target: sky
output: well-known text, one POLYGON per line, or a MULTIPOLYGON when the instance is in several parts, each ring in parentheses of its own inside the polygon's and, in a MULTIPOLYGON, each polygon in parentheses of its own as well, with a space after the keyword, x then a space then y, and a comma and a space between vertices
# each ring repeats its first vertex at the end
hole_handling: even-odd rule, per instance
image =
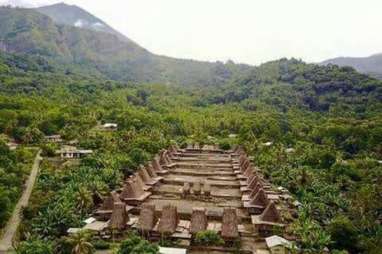
MULTIPOLYGON (((233 60, 234 62, 251 64, 255 65, 284 57, 296 57, 308 62, 317 62, 340 56, 349 56, 360 57, 382 52, 382 35, 380 31, 382 26, 382 0, 239 0, 63 0, 68 4, 75 4, 87 10, 153 53, 175 57, 200 60, 217 61, 233 60)), ((11 0, 23 5, 34 6, 56 3, 63 1, 49 0, 11 0)), ((0 4, 6 2, 10 0, 0 0, 0 4)))

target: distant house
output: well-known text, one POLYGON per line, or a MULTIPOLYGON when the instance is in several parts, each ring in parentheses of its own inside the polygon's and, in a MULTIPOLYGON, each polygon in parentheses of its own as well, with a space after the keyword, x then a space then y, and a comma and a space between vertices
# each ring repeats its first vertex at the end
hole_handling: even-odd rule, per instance
POLYGON ((159 247, 159 253, 162 254, 187 254, 187 249, 173 248, 163 247, 159 247))
POLYGON ((78 149, 75 147, 69 146, 65 146, 59 150, 56 151, 56 154, 59 154, 61 158, 66 159, 81 158, 85 156, 93 153, 93 151, 92 150, 88 150, 78 149))
POLYGON ((59 143, 63 141, 61 137, 61 135, 47 135, 49 136, 45 136, 45 140, 48 142, 59 143))
POLYGON ((118 128, 118 124, 114 123, 106 123, 102 125, 102 128, 106 130, 116 130, 118 128))
POLYGON ((273 236, 268 237, 264 240, 266 240, 267 247, 268 247, 271 253, 272 254, 287 254, 291 253, 290 251, 293 247, 291 243, 287 240, 279 236, 275 235, 273 236))
POLYGON ((10 141, 6 144, 10 150, 16 150, 18 145, 17 143, 13 141, 10 141))

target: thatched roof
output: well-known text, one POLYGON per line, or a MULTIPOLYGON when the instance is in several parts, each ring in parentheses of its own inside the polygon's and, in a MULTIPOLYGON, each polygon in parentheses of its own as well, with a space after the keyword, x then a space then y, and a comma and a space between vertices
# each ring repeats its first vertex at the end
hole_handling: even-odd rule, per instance
POLYGON ((252 179, 248 186, 249 189, 253 189, 260 181, 260 180, 258 176, 256 176, 253 178, 252 179))
POLYGON ((149 165, 146 165, 146 169, 149 175, 154 178, 157 177, 158 177, 158 176, 153 167, 151 164, 147 164, 149 165))
POLYGON ((232 208, 225 208, 223 212, 222 231, 222 237, 225 238, 236 238, 239 236, 238 227, 238 220, 237 216, 236 209, 232 208))
POLYGON ((282 223, 282 220, 280 215, 274 203, 274 202, 271 201, 263 212, 260 217, 262 221, 277 223, 282 223))
POLYGON ((159 160, 160 164, 165 165, 169 164, 169 162, 167 156, 167 151, 163 149, 160 152, 159 156, 159 160))
POLYGON ((162 208, 162 212, 160 222, 159 220, 158 231, 162 234, 171 234, 175 232, 178 224, 179 223, 179 219, 176 206, 167 205, 162 208))
POLYGON ((247 183, 251 183, 251 182, 256 176, 255 172, 252 171, 249 176, 247 180, 247 183))
POLYGON ((100 208, 100 210, 113 210, 114 203, 119 202, 121 202, 120 198, 119 200, 119 195, 114 191, 112 191, 108 196, 103 199, 103 202, 100 208))
POLYGON ((152 160, 152 165, 154 170, 157 171, 162 171, 163 169, 160 164, 158 156, 154 156, 156 157, 152 160))
POLYGON ((191 218, 190 233, 194 234, 198 232, 206 230, 208 223, 206 212, 206 209, 204 208, 194 208, 192 212, 191 218))
POLYGON ((145 204, 146 205, 142 205, 140 212, 138 227, 141 231, 151 231, 154 227, 156 223, 155 209, 155 205, 151 205, 145 204))
POLYGON ((250 163, 248 159, 246 159, 241 166, 241 170, 244 171, 250 166, 250 163))
POLYGON ((127 199, 133 199, 141 197, 144 193, 144 191, 138 184, 136 179, 130 179, 125 182, 121 195, 120 193, 120 197, 122 200, 127 199))
POLYGON ((257 193, 255 196, 250 202, 251 205, 262 206, 264 207, 268 205, 269 201, 263 189, 261 188, 257 193))
POLYGON ((177 150, 178 150, 176 146, 172 144, 171 146, 170 144, 169 151, 169 152, 173 154, 177 152, 177 150))
POLYGON ((253 171, 253 169, 251 165, 249 165, 246 170, 245 170, 243 174, 248 177, 250 177, 253 171))
POLYGON ((138 174, 140 173, 135 173, 133 177, 131 178, 136 181, 136 182, 139 187, 140 188, 144 190, 144 189, 148 187, 146 185, 143 181, 140 175, 138 174))
POLYGON ((150 175, 148 173, 146 169, 142 166, 140 166, 140 170, 139 168, 138 172, 144 182, 148 182, 152 181, 152 179, 150 175))
POLYGON ((126 207, 125 203, 119 202, 118 203, 114 203, 114 206, 109 225, 110 228, 116 230, 122 230, 126 228, 126 225, 128 221, 128 216, 126 211, 126 207))
POLYGON ((254 188, 252 190, 249 195, 249 199, 253 199, 258 192, 258 191, 264 187, 262 185, 259 181, 254 188))

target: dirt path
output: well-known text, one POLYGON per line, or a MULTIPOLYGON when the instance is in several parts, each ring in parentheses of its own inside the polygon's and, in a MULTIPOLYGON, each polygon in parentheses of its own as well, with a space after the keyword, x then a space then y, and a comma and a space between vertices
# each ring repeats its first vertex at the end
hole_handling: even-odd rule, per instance
POLYGON ((39 167, 41 159, 40 155, 41 151, 39 151, 36 156, 34 161, 30 175, 26 183, 26 187, 21 197, 16 205, 11 217, 8 222, 4 230, 4 234, 0 240, 0 253, 6 253, 12 249, 12 241, 14 237, 18 227, 21 221, 21 215, 20 213, 22 208, 27 206, 30 197, 32 192, 35 181, 39 171, 39 167))

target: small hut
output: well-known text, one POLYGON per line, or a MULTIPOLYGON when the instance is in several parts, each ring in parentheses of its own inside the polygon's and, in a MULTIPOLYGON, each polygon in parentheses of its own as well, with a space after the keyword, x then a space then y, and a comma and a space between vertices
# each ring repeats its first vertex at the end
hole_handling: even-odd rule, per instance
POLYGON ((222 226, 222 230, 221 234, 224 240, 228 241, 232 241, 239 237, 238 224, 238 220, 237 216, 236 209, 232 208, 225 208, 223 212, 222 226))
POLYGON ((94 213, 100 217, 100 219, 106 220, 110 219, 110 217, 113 211, 114 205, 114 203, 122 202, 121 201, 118 194, 114 191, 112 191, 109 195, 104 198, 100 207, 100 208, 94 213))
POLYGON ((156 172, 158 175, 159 173, 159 175, 168 173, 168 170, 163 169, 160 163, 160 160, 158 156, 154 156, 156 157, 152 160, 152 164, 151 162, 153 168, 156 172))
POLYGON ((176 206, 167 205, 162 208, 162 212, 160 220, 158 226, 158 230, 161 235, 169 235, 173 234, 176 230, 177 226, 179 222, 179 219, 176 206))
POLYGON ((126 210, 126 204, 121 202, 117 202, 119 203, 114 203, 113 210, 109 224, 109 228, 112 230, 114 230, 121 231, 125 229, 128 221, 128 216, 126 210))
POLYGON ((149 196, 152 194, 149 192, 145 192, 139 185, 136 180, 137 179, 130 179, 126 181, 122 191, 120 195, 120 198, 128 204, 134 205, 138 204, 143 201, 149 196))
POLYGON ((192 215, 191 214, 190 232, 191 234, 195 234, 201 231, 203 231, 207 229, 208 222, 205 208, 193 208, 192 215))
POLYGON ((146 166, 146 169, 149 175, 153 178, 157 178, 158 176, 156 172, 152 166, 153 165, 149 164, 146 166))
POLYGON ((271 200, 267 206, 265 210, 259 215, 252 215, 251 218, 252 222, 255 226, 255 230, 257 230, 261 236, 268 236, 274 232, 272 231, 276 228, 282 228, 285 226, 282 221, 282 219, 274 203, 271 200))
POLYGON ((140 175, 136 172, 133 177, 130 178, 133 179, 131 180, 136 181, 136 182, 139 187, 145 191, 149 191, 152 187, 145 184, 142 179, 140 175))
POLYGON ((139 174, 146 185, 154 185, 160 180, 156 179, 153 179, 149 174, 146 169, 147 168, 145 168, 141 165, 139 170, 138 171, 139 174))
POLYGON ((260 189, 254 197, 254 198, 249 201, 245 202, 244 203, 244 207, 249 209, 249 213, 252 214, 260 214, 265 208, 268 205, 269 201, 263 189, 260 189))
POLYGON ((138 224, 138 228, 141 232, 145 233, 149 233, 154 227, 157 221, 156 219, 155 212, 155 206, 146 204, 147 205, 142 205, 140 212, 140 214, 138 224))

